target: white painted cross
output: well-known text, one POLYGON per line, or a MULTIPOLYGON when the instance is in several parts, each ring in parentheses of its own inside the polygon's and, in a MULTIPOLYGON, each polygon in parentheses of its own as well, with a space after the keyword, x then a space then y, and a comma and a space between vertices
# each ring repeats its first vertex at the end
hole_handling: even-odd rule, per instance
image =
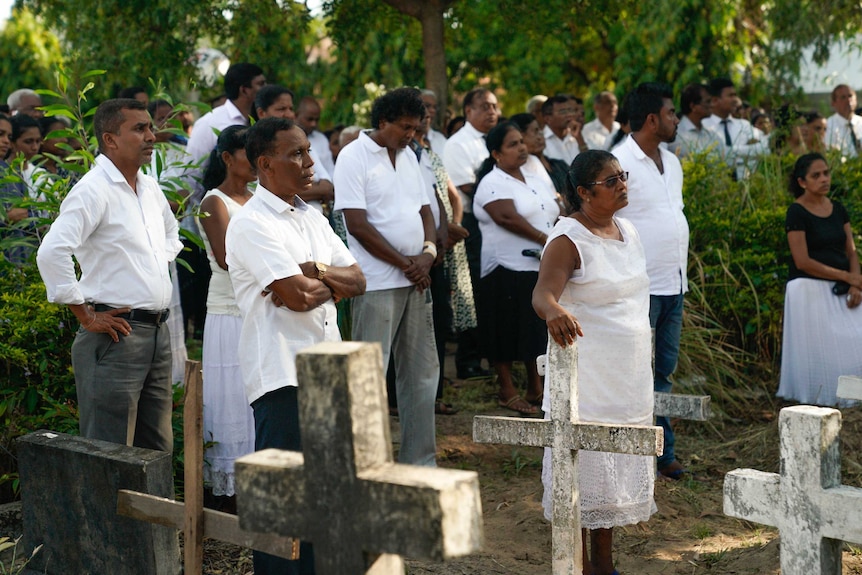
POLYGON ((479 551, 483 531, 478 476, 475 472, 423 467, 393 463, 381 349, 379 344, 352 342, 321 343, 297 354, 297 366, 300 425, 303 453, 269 449, 237 459, 235 466, 237 501, 241 528, 252 531, 272 532, 313 542, 317 575, 404 575, 402 556, 439 561, 479 551))
POLYGON ((862 400, 862 377, 854 376, 840 376, 838 381, 837 396, 843 399, 862 400))
MULTIPOLYGON (((711 414, 710 404, 712 398, 706 394, 702 396, 685 394, 676 394, 661 392, 654 392, 654 416, 697 421, 707 421, 711 414)), ((540 375, 544 375, 547 356, 543 355, 537 358, 537 367, 540 375)))
POLYGON ((578 451, 583 450, 644 455, 662 454, 663 434, 661 427, 612 425, 580 422, 578 411, 577 361, 577 342, 564 348, 551 342, 548 389, 551 395, 551 419, 474 416, 473 437, 475 442, 545 447, 552 447, 552 571, 554 575, 580 573, 583 567, 578 480, 578 451))
POLYGON ((841 541, 862 543, 862 489, 841 485, 839 438, 841 426, 841 412, 834 409, 803 405, 781 409, 779 420, 781 469, 779 474, 747 469, 737 469, 727 474, 724 485, 724 514, 779 528, 781 542, 781 575, 841 575, 841 541))

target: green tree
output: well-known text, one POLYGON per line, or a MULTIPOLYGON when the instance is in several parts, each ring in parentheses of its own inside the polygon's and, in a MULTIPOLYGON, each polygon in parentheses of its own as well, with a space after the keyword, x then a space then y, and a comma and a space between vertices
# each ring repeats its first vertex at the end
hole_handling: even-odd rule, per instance
POLYGON ((0 34, 0 94, 6 95, 19 88, 39 88, 54 84, 54 71, 63 60, 59 41, 31 11, 25 8, 16 8, 0 34))

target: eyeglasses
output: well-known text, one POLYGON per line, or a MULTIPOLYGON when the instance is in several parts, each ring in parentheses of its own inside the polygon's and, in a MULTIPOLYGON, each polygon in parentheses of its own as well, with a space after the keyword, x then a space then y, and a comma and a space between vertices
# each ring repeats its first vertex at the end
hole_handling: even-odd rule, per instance
POLYGON ((617 181, 625 183, 629 177, 629 172, 624 171, 619 174, 608 178, 602 181, 590 182, 586 184, 590 186, 597 185, 603 185, 606 187, 611 188, 616 187, 617 181))

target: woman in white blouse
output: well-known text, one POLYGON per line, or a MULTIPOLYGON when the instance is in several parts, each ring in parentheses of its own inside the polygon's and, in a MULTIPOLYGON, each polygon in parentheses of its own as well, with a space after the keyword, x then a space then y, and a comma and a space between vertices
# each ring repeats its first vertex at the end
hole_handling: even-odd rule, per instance
POLYGON ((474 199, 474 213, 479 223, 482 237, 481 266, 477 312, 484 353, 495 369, 500 387, 498 401, 501 406, 523 414, 535 414, 542 400, 542 383, 537 371, 535 359, 545 352, 547 344, 547 328, 534 312, 531 303, 532 292, 538 276, 539 264, 538 255, 560 214, 554 188, 534 173, 522 169, 530 156, 517 124, 505 122, 490 130, 486 140, 490 154, 477 173, 477 187, 474 199), (513 361, 524 361, 528 376, 526 395, 522 397, 514 385, 511 374, 513 361))

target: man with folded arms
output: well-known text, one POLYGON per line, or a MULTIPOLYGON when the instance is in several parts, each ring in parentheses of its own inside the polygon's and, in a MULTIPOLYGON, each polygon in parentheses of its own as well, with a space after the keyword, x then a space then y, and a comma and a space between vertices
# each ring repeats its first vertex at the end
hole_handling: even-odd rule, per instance
POLYGON ((133 99, 116 99, 103 102, 94 116, 94 128, 100 152, 92 169, 73 187, 61 206, 60 213, 38 250, 37 262, 51 302, 67 304, 81 324, 72 347, 72 363, 75 374, 81 433, 84 437, 170 452, 173 444, 171 423, 172 403, 170 334, 166 322, 172 289, 168 265, 183 248, 178 238, 178 224, 157 182, 139 170, 151 161, 155 137, 145 104, 133 99), (76 279, 73 255, 81 267, 81 278, 76 279))

